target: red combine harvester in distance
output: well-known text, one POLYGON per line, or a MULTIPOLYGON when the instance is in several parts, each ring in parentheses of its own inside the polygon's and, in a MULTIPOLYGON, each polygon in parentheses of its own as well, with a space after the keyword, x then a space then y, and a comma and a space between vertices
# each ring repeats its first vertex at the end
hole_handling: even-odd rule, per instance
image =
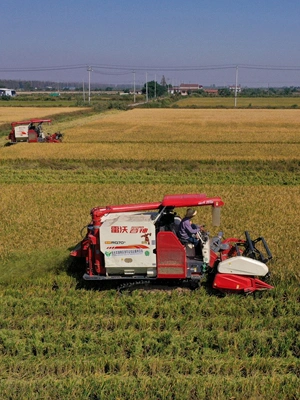
POLYGON ((43 124, 47 123, 48 124, 52 123, 50 119, 31 119, 25 121, 13 122, 11 124, 12 128, 7 139, 10 141, 9 144, 15 144, 19 142, 38 143, 36 142, 49 143, 61 143, 62 141, 63 134, 59 132, 52 134, 44 134, 43 129, 43 124))
POLYGON ((113 281, 122 286, 155 282, 173 283, 178 282, 188 282, 193 287, 197 287, 205 276, 211 278, 212 288, 222 292, 249 293, 274 288, 264 281, 269 276, 269 272, 266 262, 271 259, 272 255, 263 237, 252 240, 248 232, 245 232, 245 238, 231 238, 223 239, 221 231, 217 237, 210 238, 208 232, 203 229, 196 235, 200 243, 196 247, 190 243, 184 243, 178 239, 178 229, 181 219, 174 210, 177 208, 210 206, 212 210, 212 222, 214 226, 220 226, 220 210, 224 204, 220 197, 208 197, 204 194, 166 195, 161 202, 145 203, 100 207, 92 208, 91 213, 92 221, 87 227, 86 235, 71 252, 71 256, 81 258, 85 263, 85 273, 82 278, 91 281, 113 281))

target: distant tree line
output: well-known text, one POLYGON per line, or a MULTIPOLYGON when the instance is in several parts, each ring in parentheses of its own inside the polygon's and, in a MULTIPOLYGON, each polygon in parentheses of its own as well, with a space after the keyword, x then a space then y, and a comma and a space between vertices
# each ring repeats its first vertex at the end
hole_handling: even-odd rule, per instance
MULTIPOLYGON (((241 92, 237 94, 240 97, 259 97, 282 96, 292 96, 297 94, 300 95, 300 87, 272 87, 268 88, 242 88, 241 92)), ((222 88, 218 89, 218 95, 224 97, 236 96, 234 90, 230 90, 229 88, 222 88)))
MULTIPOLYGON (((0 87, 6 87, 4 88, 14 89, 17 91, 65 91, 72 90, 83 91, 83 84, 78 82, 58 82, 48 81, 26 80, 0 80, 0 87)), ((111 85, 95 83, 91 83, 91 90, 96 91, 107 91, 124 90, 128 89, 128 86, 133 86, 127 84, 111 85)), ((136 89, 139 90, 141 87, 141 85, 136 85, 136 89)), ((85 86, 86 91, 88 85, 86 81, 85 86)))
MULTIPOLYGON (((61 82, 29 80, 0 80, 0 86, 18 91, 33 91, 37 90, 44 91, 66 91, 70 90, 81 91, 83 87, 82 83, 74 82, 61 82)), ((289 96, 300 95, 300 87, 293 86, 289 87, 279 87, 257 88, 242 88, 241 92, 237 94, 240 97, 258 97, 281 96, 289 96)), ((136 90, 141 90, 144 95, 147 90, 149 99, 151 98, 160 97, 166 94, 168 90, 172 88, 172 84, 167 84, 165 77, 163 76, 160 83, 156 82, 153 80, 145 83, 143 87, 140 85, 136 85, 136 90)), ((112 85, 91 83, 91 89, 94 91, 109 91, 122 90, 126 93, 130 93, 132 90, 132 86, 127 84, 112 85)), ((218 88, 214 86, 212 87, 218 90, 218 96, 227 97, 231 97, 235 95, 234 90, 231 90, 227 87, 218 88)), ((201 89, 196 92, 189 92, 190 95, 205 96, 211 96, 203 89, 201 89)))

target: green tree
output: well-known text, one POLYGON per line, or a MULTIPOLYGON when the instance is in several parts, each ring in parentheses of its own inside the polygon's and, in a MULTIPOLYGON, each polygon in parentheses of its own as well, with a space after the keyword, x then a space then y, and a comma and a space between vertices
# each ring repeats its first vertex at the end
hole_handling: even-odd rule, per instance
MULTIPOLYGON (((167 87, 165 86, 163 86, 154 81, 149 81, 148 83, 147 81, 148 91, 148 97, 151 98, 157 97, 163 96, 167 91, 167 87)), ((145 94, 147 89, 146 86, 146 84, 144 84, 144 86, 142 89, 142 93, 145 94)))
POLYGON ((291 95, 292 91, 292 88, 290 87, 284 87, 283 91, 283 95, 286 96, 287 96, 291 95))
POLYGON ((231 95, 231 92, 229 88, 220 88, 222 89, 218 89, 218 94, 219 96, 228 97, 231 95))
POLYGON ((32 86, 30 82, 29 81, 25 81, 27 82, 24 82, 23 87, 25 91, 29 91, 32 90, 32 86))
POLYGON ((161 83, 161 86, 167 86, 166 80, 164 75, 163 74, 161 81, 160 85, 161 83))

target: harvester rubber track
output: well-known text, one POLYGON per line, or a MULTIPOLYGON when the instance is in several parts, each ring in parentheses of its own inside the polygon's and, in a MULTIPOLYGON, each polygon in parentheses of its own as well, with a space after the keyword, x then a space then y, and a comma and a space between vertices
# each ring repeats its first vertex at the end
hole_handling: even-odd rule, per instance
POLYGON ((149 280, 143 280, 139 281, 135 281, 123 283, 117 287, 117 290, 119 294, 121 294, 126 291, 126 292, 130 293, 134 290, 139 288, 144 289, 148 287, 151 283, 149 280))
POLYGON ((161 290, 165 290, 167 289, 172 290, 180 288, 180 289, 197 290, 200 286, 200 280, 184 280, 180 282, 175 282, 166 280, 159 282, 155 282, 151 280, 139 280, 120 284, 117 288, 118 293, 122 294, 124 292, 130 293, 134 290, 141 289, 149 291, 161 290))

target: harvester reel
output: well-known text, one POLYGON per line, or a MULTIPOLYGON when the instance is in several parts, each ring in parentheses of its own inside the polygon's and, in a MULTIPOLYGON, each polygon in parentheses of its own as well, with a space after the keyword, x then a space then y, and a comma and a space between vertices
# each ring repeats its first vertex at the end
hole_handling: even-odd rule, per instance
POLYGON ((246 241, 245 246, 245 250, 244 250, 242 255, 262 262, 265 263, 272 258, 272 255, 270 251, 264 238, 260 237, 254 240, 251 240, 249 233, 245 230, 246 241), (268 257, 265 257, 263 253, 256 246, 256 244, 261 241, 264 247, 268 257))

